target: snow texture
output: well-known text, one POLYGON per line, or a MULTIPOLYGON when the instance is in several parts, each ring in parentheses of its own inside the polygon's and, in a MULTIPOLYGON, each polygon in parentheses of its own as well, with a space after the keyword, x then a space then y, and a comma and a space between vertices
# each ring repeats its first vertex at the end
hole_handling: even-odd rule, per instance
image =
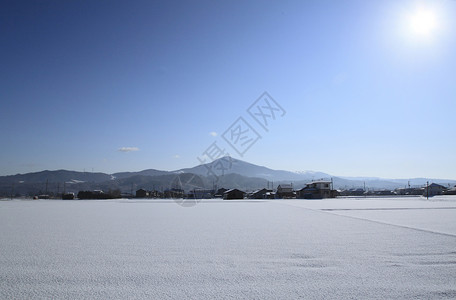
POLYGON ((0 201, 0 299, 86 299, 101 298, 124 299, 354 299, 456 299, 456 198, 446 197, 429 199, 413 198, 245 201, 204 200, 194 207, 183 207, 170 200, 139 200, 65 201, 49 200, 21 201, 0 201))

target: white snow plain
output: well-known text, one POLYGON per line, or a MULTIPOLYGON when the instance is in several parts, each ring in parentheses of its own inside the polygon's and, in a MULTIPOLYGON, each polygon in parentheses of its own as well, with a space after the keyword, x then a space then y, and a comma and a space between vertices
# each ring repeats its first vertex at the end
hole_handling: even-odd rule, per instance
POLYGON ((204 200, 192 207, 183 207, 170 200, 106 200, 66 201, 62 200, 0 201, 0 299, 85 299, 102 298, 125 299, 410 299, 456 299, 456 197, 435 197, 429 200, 421 197, 406 198, 343 198, 319 200, 298 200, 238 201, 204 200))

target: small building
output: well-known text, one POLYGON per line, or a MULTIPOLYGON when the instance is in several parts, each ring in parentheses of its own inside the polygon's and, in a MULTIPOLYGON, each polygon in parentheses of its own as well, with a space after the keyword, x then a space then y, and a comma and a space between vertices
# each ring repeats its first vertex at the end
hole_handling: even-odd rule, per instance
POLYGON ((305 187, 298 191, 297 192, 297 198, 304 199, 315 199, 330 198, 334 198, 336 194, 336 191, 331 190, 331 181, 326 181, 320 180, 322 181, 316 181, 309 183, 307 183, 305 187))
POLYGON ((70 192, 62 194, 62 199, 65 200, 71 200, 75 199, 75 194, 73 192, 70 192))
POLYGON ((136 198, 147 198, 149 195, 148 191, 147 191, 144 189, 140 189, 136 191, 136 198))
POLYGON ((292 184, 280 184, 277 189, 276 196, 276 198, 295 198, 296 196, 295 191, 294 193, 292 184))
POLYGON ((246 193, 242 191, 237 189, 231 189, 226 191, 225 191, 223 195, 223 199, 226 200, 243 199, 244 199, 245 194, 246 193))
POLYGON ((272 191, 265 188, 258 190, 253 192, 250 196, 249 198, 254 199, 265 199, 268 192, 271 193, 272 191))
POLYGON ((437 195, 442 195, 447 189, 446 187, 435 183, 433 183, 426 187, 425 188, 423 196, 431 197, 437 195))

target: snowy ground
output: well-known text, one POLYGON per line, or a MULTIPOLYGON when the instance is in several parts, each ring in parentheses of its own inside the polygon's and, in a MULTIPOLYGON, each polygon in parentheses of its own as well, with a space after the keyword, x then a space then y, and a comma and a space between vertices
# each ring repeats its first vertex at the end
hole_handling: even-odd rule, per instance
POLYGON ((42 200, 34 201, 0 201, 0 299, 75 299, 104 298, 129 299, 136 298, 159 299, 322 299, 456 299, 456 197, 411 198, 242 201, 205 200, 193 207, 183 207, 171 201, 155 200, 73 201, 42 200))

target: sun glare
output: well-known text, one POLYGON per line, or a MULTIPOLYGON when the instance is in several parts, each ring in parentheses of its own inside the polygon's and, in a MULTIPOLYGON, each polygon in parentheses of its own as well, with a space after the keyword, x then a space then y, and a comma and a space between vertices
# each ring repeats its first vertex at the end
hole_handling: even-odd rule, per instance
POLYGON ((410 16, 410 27, 413 33, 417 35, 428 36, 434 31, 437 26, 436 17, 433 11, 424 9, 420 9, 410 16))

